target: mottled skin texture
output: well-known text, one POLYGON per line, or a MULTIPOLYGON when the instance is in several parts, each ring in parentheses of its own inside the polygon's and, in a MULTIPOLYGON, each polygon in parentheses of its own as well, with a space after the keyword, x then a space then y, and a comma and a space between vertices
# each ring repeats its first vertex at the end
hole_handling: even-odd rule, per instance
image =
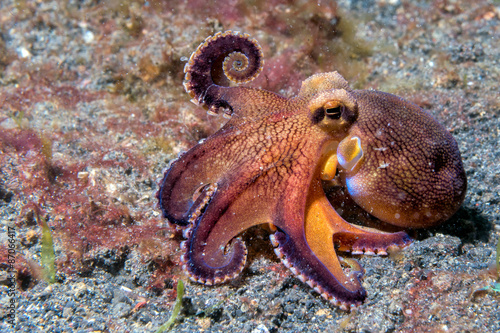
POLYGON ((348 190, 357 203, 373 215, 386 222, 403 227, 416 228, 433 226, 449 218, 458 208, 462 202, 466 191, 466 179, 457 145, 451 134, 447 131, 429 115, 416 106, 394 95, 375 91, 355 91, 355 95, 359 105, 367 105, 368 112, 361 112, 355 125, 349 130, 349 136, 361 137, 365 158, 364 162, 357 172, 344 173, 348 190))
POLYGON ((243 87, 227 87, 230 80, 239 84, 255 77, 262 69, 262 54, 256 41, 238 33, 226 32, 207 39, 192 56, 185 69, 186 75, 185 87, 195 103, 202 105, 211 113, 223 113, 231 118, 223 128, 179 157, 166 172, 158 193, 161 210, 169 221, 183 227, 186 241, 182 243, 184 268, 192 280, 211 285, 224 282, 238 275, 246 264, 246 246, 237 236, 254 225, 269 224, 273 232, 271 240, 279 257, 292 272, 331 302, 345 309, 360 304, 367 296, 358 279, 362 274, 360 266, 337 256, 337 250, 359 254, 386 254, 387 249, 407 246, 411 241, 405 232, 387 233, 350 224, 340 217, 325 197, 321 182, 333 179, 337 171, 353 199, 362 207, 383 221, 409 228, 434 225, 450 217, 459 207, 465 194, 466 180, 456 142, 446 130, 420 108, 398 97, 377 91, 351 90, 345 80, 336 72, 314 75, 304 82, 298 96, 288 99, 268 91, 243 87), (342 266, 350 266, 350 273, 344 272, 342 266))

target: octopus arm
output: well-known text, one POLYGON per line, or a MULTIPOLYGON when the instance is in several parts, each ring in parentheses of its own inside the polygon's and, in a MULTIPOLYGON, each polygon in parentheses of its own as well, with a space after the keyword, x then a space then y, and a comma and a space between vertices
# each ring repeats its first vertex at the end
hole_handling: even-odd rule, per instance
POLYGON ((233 123, 241 120, 232 119, 216 133, 204 141, 196 145, 188 151, 182 154, 177 160, 173 161, 165 173, 158 193, 159 203, 164 215, 170 222, 187 226, 190 215, 198 208, 195 201, 204 197, 200 196, 204 188, 210 184, 220 183, 224 177, 235 177, 232 171, 237 165, 244 165, 244 168, 252 169, 252 156, 244 152, 245 138, 241 133, 245 131, 245 126, 252 126, 256 121, 249 120, 244 124, 237 126, 233 123))
POLYGON ((289 198, 284 204, 280 216, 274 219, 273 224, 277 227, 277 231, 270 237, 277 255, 288 268, 303 282, 307 284, 329 301, 342 308, 346 309, 353 305, 359 305, 367 296, 359 281, 360 272, 353 272, 352 276, 347 276, 342 269, 341 262, 337 256, 333 245, 332 232, 323 226, 322 235, 315 235, 311 238, 311 229, 307 230, 309 226, 302 223, 306 218, 305 202, 300 206, 293 198, 289 198))
POLYGON ((265 189, 270 180, 266 174, 249 177, 239 174, 235 182, 219 184, 203 212, 185 234, 189 238, 183 246, 186 251, 183 257, 185 268, 191 279, 206 284, 213 284, 222 283, 235 277, 240 273, 246 262, 246 246, 237 236, 250 227, 261 224, 271 222, 272 211, 279 202, 266 195, 265 189))
POLYGON ((265 90, 229 85, 234 84, 238 85, 251 81, 258 76, 263 67, 263 56, 261 47, 256 40, 252 39, 247 35, 236 32, 229 31, 224 33, 218 33, 206 39, 192 55, 184 70, 185 74, 184 87, 191 97, 194 103, 202 106, 212 114, 218 114, 222 109, 225 116, 231 117, 235 115, 241 118, 251 117, 261 117, 280 103, 288 101, 287 99, 277 94, 265 90))
POLYGON ((200 203, 195 204, 196 201, 206 200, 206 196, 201 195, 205 188, 210 184, 214 184, 218 182, 229 166, 229 164, 224 155, 221 155, 220 147, 230 140, 231 136, 226 133, 221 133, 210 138, 205 142, 195 146, 183 154, 176 160, 172 162, 169 168, 166 172, 162 181, 157 195, 159 200, 159 204, 165 217, 171 222, 181 225, 187 225, 190 216, 200 203))
POLYGON ((330 204, 324 194, 319 177, 314 177, 309 189, 304 212, 296 208, 301 206, 293 197, 288 199, 285 203, 282 215, 273 222, 279 229, 271 238, 277 254, 285 264, 301 281, 305 282, 333 304, 345 309, 361 304, 367 295, 359 280, 362 274, 361 269, 352 269, 350 273, 346 273, 343 268, 346 261, 342 258, 337 256, 336 251, 351 251, 356 254, 387 254, 387 249, 403 247, 411 242, 406 233, 387 233, 372 229, 355 226, 342 219, 330 204), (305 221, 305 223, 293 223, 293 221, 305 221))

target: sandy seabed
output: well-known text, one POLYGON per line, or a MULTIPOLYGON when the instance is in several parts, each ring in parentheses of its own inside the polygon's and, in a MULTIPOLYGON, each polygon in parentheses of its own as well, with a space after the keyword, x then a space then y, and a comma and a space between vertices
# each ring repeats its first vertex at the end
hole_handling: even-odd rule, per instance
POLYGON ((0 309, 1 332, 154 332, 171 316, 178 279, 187 284, 181 311, 172 332, 500 332, 500 292, 479 291, 497 280, 494 264, 500 231, 499 127, 499 27, 500 5, 498 1, 301 1, 184 1, 4 1, 0 3, 0 309), (191 103, 182 86, 183 67, 193 50, 208 36, 225 29, 247 32, 261 43, 266 63, 263 73, 252 85, 290 96, 296 94, 302 81, 312 74, 337 70, 357 89, 375 89, 399 95, 426 109, 453 134, 460 147, 468 179, 468 192, 462 207, 447 223, 429 230, 410 231, 414 244, 389 257, 358 257, 365 270, 363 281, 368 297, 363 305, 349 313, 329 305, 317 293, 294 277, 274 255, 265 230, 253 229, 243 235, 249 246, 249 262, 240 279, 215 288, 189 282, 180 268, 179 234, 162 219, 156 203, 157 184, 170 160, 222 126, 223 117, 211 117, 191 103), (40 266, 44 233, 50 228, 55 250, 55 282, 49 285, 40 266), (15 259, 9 258, 9 244, 15 244, 15 259))

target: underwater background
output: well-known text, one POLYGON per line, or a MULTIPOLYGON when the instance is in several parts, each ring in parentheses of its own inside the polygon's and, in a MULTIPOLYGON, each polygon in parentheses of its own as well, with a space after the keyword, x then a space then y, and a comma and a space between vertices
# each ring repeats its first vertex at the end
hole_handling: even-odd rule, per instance
POLYGON ((177 298, 180 309, 170 330, 178 332, 379 332, 500 332, 500 295, 497 246, 500 234, 500 162, 499 39, 500 2, 496 1, 409 1, 395 0, 361 1, 251 0, 122 1, 2 0, 0 4, 0 317, 1 332, 155 332, 170 319, 177 298), (184 67, 191 54, 206 37, 225 30, 246 32, 261 44, 265 61, 263 73, 249 85, 292 97, 298 92, 301 82, 314 73, 337 71, 356 89, 374 89, 400 95, 431 113, 458 141, 468 179, 468 191, 461 209, 448 221, 436 228, 410 231, 414 244, 387 257, 355 256, 365 269, 362 283, 368 299, 354 311, 346 312, 332 306, 283 267, 269 245, 269 232, 256 227, 243 235, 249 249, 249 262, 239 279, 215 288, 190 282, 180 268, 180 234, 162 218, 155 195, 164 170, 177 155, 216 131, 227 120, 212 116, 192 103, 182 84, 184 67), (178 281, 184 281, 184 294, 178 297, 178 281))

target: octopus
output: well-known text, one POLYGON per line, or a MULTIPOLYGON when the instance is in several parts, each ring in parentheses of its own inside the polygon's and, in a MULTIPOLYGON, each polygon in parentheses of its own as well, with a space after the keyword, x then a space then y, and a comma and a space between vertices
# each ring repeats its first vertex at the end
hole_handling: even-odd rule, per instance
POLYGON ((220 114, 230 119, 216 133, 203 140, 172 162, 165 172, 157 196, 164 217, 183 232, 184 241, 180 245, 183 268, 191 280, 207 285, 221 284, 238 276, 246 265, 247 248, 240 234, 257 224, 267 226, 274 251, 293 274, 331 303, 345 310, 359 306, 366 299, 366 292, 360 282, 363 270, 351 255, 386 255, 389 251, 407 246, 413 241, 404 230, 434 226, 448 219, 459 209, 466 192, 466 177, 457 143, 448 131, 431 116, 413 103, 391 94, 373 90, 353 90, 338 71, 313 75, 302 83, 299 93, 294 98, 287 98, 273 92, 241 85, 255 78, 263 68, 263 54, 258 42, 246 34, 228 31, 207 38, 192 55, 185 67, 184 87, 194 103, 205 108, 209 114, 220 114), (325 183, 339 181, 357 205, 379 220, 400 227, 399 232, 387 232, 347 222, 333 207, 324 190, 325 183))

